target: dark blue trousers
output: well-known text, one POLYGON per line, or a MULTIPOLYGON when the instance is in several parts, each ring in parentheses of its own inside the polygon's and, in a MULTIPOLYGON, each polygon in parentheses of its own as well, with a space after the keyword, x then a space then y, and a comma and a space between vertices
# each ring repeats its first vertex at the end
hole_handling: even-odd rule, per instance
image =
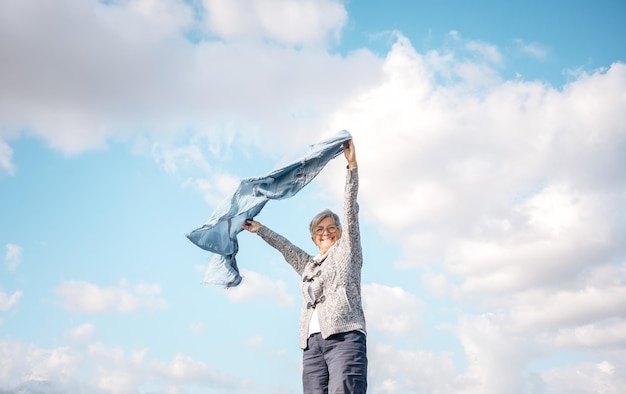
POLYGON ((308 340, 308 345, 303 354, 303 393, 308 394, 362 394, 367 392, 367 368, 366 339, 365 334, 359 331, 352 331, 333 335, 325 340, 320 333, 311 335, 308 340))

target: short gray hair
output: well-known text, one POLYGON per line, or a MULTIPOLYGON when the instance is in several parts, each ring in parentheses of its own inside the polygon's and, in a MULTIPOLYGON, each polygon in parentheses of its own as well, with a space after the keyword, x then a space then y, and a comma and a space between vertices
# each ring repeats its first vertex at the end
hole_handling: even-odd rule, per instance
POLYGON ((312 236, 315 235, 315 228, 319 227, 320 222, 329 217, 333 219, 340 233, 342 231, 339 216, 335 213, 329 209, 326 209, 316 215, 312 220, 310 224, 310 232, 312 236))

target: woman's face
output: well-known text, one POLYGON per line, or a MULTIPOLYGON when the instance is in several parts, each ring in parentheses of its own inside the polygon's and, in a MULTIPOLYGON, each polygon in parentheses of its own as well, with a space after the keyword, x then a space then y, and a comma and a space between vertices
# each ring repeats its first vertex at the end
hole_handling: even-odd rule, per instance
POLYGON ((319 223, 317 227, 313 229, 314 233, 312 237, 313 242, 317 245, 320 250, 320 253, 325 253, 341 236, 341 234, 335 223, 334 219, 331 217, 326 217, 319 223))

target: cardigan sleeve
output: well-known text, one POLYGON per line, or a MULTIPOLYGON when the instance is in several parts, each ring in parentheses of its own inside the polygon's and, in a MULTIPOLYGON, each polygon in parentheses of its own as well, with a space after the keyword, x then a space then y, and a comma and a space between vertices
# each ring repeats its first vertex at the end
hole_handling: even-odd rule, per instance
POLYGON ((278 250, 289 264, 294 268, 298 275, 302 276, 307 262, 313 257, 292 243, 284 237, 265 226, 261 226, 258 231, 257 234, 271 246, 278 250))
POLYGON ((343 218, 345 225, 345 229, 342 237, 346 236, 350 250, 354 252, 361 249, 360 233, 358 217, 359 207, 357 199, 359 184, 358 167, 347 170, 344 194, 344 207, 343 218))

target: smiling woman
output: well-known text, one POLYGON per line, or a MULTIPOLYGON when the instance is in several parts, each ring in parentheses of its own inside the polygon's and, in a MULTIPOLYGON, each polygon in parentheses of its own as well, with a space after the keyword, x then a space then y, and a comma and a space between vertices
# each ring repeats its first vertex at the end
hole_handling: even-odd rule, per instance
MULTIPOLYGON (((346 346, 362 336, 348 316, 360 316, 360 291, 367 321, 368 393, 598 393, 626 393, 626 157, 626 44, 625 2, 613 0, 575 1, 574 7, 555 1, 507 1, 189 0, 0 0, 0 371, 0 392, 131 393, 143 392, 301 393, 301 357, 291 300, 302 299, 302 325, 307 371, 319 345, 335 340, 346 346), (348 126, 359 148, 359 227, 336 204, 347 176, 349 193, 355 192, 356 169, 345 170, 343 159, 335 160, 299 196, 268 204, 259 219, 311 254, 298 276, 263 239, 279 240, 264 226, 253 236, 241 234, 246 215, 234 226, 241 236, 242 287, 204 286, 208 263, 205 250, 191 246, 184 235, 237 187, 237 180, 286 163, 309 142, 348 126), (328 205, 339 217, 309 228, 312 217, 328 205), (360 269, 358 245, 348 246, 358 233, 367 265, 360 269), (335 321, 347 322, 333 335, 335 321)), ((331 385, 337 367, 318 357, 331 385)), ((299 256, 284 243, 290 263, 299 256)))
POLYGON ((348 164, 344 200, 344 220, 346 227, 344 234, 338 215, 327 209, 316 215, 310 223, 311 240, 319 247, 319 255, 312 256, 257 221, 249 220, 242 227, 260 236, 270 245, 282 253, 285 259, 302 278, 301 287, 303 298, 300 322, 300 346, 303 350, 303 384, 305 393, 331 392, 336 393, 365 393, 367 388, 367 362, 365 330, 365 320, 361 299, 361 282, 362 252, 358 219, 358 176, 354 142, 350 140, 342 147, 348 164))

